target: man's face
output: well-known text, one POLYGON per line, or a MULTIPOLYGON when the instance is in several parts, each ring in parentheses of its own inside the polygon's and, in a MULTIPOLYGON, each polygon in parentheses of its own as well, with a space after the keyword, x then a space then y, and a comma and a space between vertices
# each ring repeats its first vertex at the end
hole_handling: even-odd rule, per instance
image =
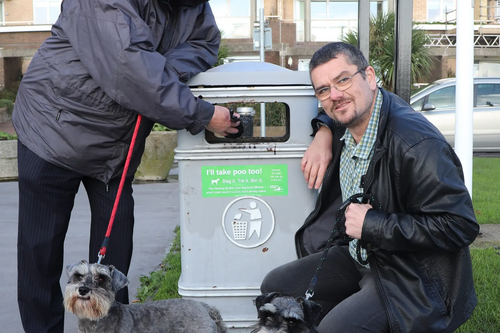
POLYGON ((311 79, 315 90, 331 87, 327 98, 321 101, 322 107, 329 116, 347 128, 352 128, 363 123, 368 123, 374 103, 376 94, 377 87, 373 68, 369 66, 365 69, 366 79, 362 77, 362 72, 355 74, 358 71, 357 65, 352 65, 347 63, 344 55, 340 54, 337 58, 333 59, 328 62, 317 67, 311 72, 311 79), (336 84, 340 81, 349 77, 354 74, 351 78, 352 85, 344 91, 340 91, 334 88, 331 84, 336 84))

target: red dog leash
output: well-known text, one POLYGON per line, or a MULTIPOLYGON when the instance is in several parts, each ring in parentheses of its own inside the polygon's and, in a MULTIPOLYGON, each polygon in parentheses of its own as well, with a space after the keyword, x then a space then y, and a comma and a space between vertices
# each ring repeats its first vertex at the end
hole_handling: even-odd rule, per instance
POLYGON ((125 163, 116 197, 113 208, 110 218, 106 234, 100 250, 98 254, 98 259, 97 263, 100 264, 101 260, 105 257, 106 251, 108 245, 111 232, 117 209, 120 199, 123 187, 132 155, 132 154, 142 117, 139 113, 137 120, 127 157, 125 163))

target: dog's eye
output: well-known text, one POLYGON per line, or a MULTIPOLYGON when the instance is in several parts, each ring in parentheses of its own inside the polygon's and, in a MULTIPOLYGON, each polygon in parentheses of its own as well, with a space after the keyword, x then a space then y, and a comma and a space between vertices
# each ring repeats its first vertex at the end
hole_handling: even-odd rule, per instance
POLYGON ((293 318, 289 318, 288 320, 287 318, 287 325, 290 327, 292 327, 296 325, 297 324, 297 320, 293 318))
POLYGON ((73 276, 74 279, 79 280, 83 277, 83 275, 78 273, 74 273, 73 276))
POLYGON ((104 275, 100 275, 99 274, 98 279, 99 284, 101 284, 105 282, 106 280, 106 276, 104 275))

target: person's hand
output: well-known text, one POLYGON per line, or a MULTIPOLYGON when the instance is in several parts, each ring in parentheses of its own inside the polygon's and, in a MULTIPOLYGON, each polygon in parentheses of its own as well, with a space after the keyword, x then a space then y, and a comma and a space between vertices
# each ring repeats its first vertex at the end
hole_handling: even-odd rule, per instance
MULTIPOLYGON (((229 134, 234 134, 238 133, 238 129, 236 128, 240 122, 232 122, 230 117, 230 113, 228 109, 218 105, 214 105, 215 108, 213 116, 210 122, 206 127, 206 129, 222 136, 226 136, 229 134)), ((239 114, 234 113, 235 116, 239 118, 239 114)))
POLYGON ((317 189, 321 186, 326 170, 332 159, 332 145, 333 137, 330 129, 323 126, 321 126, 317 132, 312 142, 306 151, 301 161, 301 169, 308 184, 309 190, 313 188, 317 189))
POLYGON ((345 213, 345 222, 346 234, 352 238, 361 239, 363 226, 365 217, 368 210, 373 207, 369 204, 360 204, 352 203, 346 208, 345 213))

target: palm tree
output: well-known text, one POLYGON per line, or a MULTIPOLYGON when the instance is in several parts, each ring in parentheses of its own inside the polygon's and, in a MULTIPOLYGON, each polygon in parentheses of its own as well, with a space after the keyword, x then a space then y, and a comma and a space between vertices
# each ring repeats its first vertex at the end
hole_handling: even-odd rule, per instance
MULTIPOLYGON (((369 51, 370 64, 375 70, 378 79, 381 86, 389 91, 393 91, 394 75, 394 68, 395 52, 394 54, 395 38, 394 28, 395 20, 395 13, 384 14, 380 13, 370 18, 369 51)), ((433 61, 429 54, 428 49, 424 47, 426 39, 425 31, 413 28, 412 31, 411 66, 411 82, 425 82, 431 73, 433 66, 433 61)), ((358 35, 357 31, 349 31, 341 41, 354 45, 358 45, 358 35)))
POLYGON ((225 59, 229 56, 229 50, 227 46, 223 44, 223 40, 222 39, 224 34, 224 30, 220 30, 221 36, 221 41, 218 52, 218 57, 217 61, 214 65, 213 67, 216 67, 224 64, 225 59))

